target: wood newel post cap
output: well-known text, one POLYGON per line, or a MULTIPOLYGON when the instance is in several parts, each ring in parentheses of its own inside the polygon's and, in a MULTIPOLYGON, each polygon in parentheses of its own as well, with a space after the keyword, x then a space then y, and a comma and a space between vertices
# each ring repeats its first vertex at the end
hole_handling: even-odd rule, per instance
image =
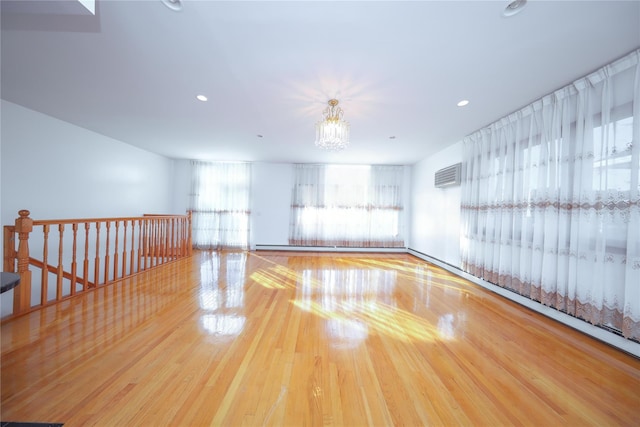
POLYGON ((17 213, 21 216, 15 220, 15 231, 19 233, 28 233, 32 231, 33 227, 33 220, 29 217, 30 213, 30 210, 21 210, 17 213))

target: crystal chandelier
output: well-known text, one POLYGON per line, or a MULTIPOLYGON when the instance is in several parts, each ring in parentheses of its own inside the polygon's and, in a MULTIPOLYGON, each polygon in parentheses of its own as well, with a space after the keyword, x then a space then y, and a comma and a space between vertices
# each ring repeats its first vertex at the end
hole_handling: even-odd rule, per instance
POLYGON ((323 120, 316 123, 316 138, 315 145, 323 149, 335 151, 341 151, 349 145, 350 124, 342 119, 343 113, 342 109, 338 106, 338 100, 332 99, 328 101, 329 106, 323 111, 323 120))

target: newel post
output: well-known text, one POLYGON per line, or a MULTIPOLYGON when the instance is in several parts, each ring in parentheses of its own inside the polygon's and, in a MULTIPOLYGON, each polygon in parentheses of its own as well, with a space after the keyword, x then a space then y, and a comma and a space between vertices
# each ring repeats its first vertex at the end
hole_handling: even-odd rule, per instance
POLYGON ((29 269, 29 248, 28 244, 29 234, 33 228, 33 221, 29 216, 30 212, 27 210, 21 210, 17 213, 21 216, 15 220, 15 231, 18 235, 17 267, 20 278, 20 285, 14 289, 14 302, 13 315, 29 310, 31 306, 31 272, 29 269))

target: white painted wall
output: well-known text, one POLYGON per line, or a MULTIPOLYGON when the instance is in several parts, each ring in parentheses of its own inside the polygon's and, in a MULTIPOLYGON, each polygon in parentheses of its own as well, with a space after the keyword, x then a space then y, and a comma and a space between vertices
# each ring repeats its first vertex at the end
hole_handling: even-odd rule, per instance
POLYGON ((2 100, 1 133, 2 141, 1 164, 2 224, 12 224, 19 209, 29 209, 33 219, 121 216, 129 216, 147 213, 171 213, 171 186, 173 171, 173 162, 169 159, 8 102, 2 100))
MULTIPOLYGON (((160 156, 3 100, 1 104, 1 159, 0 173, 1 215, 2 225, 14 224, 19 209, 29 209, 33 219, 81 218, 86 217, 134 216, 146 213, 171 213, 173 161, 160 156)), ((0 311, 7 314, 13 297, 11 291, 1 295, 0 311)))
POLYGON ((412 209, 410 229, 409 248, 458 267, 460 266, 460 234, 460 210, 461 192, 459 186, 441 189, 434 186, 434 174, 438 170, 462 161, 462 142, 459 142, 413 165, 411 205, 412 209))
POLYGON ((190 160, 177 159, 173 161, 174 171, 172 185, 172 212, 178 214, 182 214, 186 213, 189 207, 189 203, 191 182, 191 167, 190 160))
POLYGON ((293 164, 263 163, 254 163, 252 167, 252 244, 275 245, 287 245, 289 231, 291 198, 293 185, 293 164))

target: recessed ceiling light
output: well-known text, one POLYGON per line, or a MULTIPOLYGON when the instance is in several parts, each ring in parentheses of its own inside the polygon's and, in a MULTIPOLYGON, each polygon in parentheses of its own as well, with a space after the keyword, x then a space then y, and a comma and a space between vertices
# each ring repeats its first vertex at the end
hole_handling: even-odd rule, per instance
POLYGON ((200 101, 205 102, 209 99, 206 96, 202 95, 197 95, 196 98, 200 101))
POLYGON ((508 17, 512 16, 522 11, 522 9, 526 6, 527 0, 514 0, 506 6, 503 12, 503 16, 508 17))
POLYGON ((182 1, 180 0, 161 0, 163 4, 172 10, 176 11, 180 11, 182 8, 182 1))
POLYGON ((469 104, 469 101, 467 100, 461 100, 461 101, 457 103, 457 106, 461 107, 465 106, 469 104))

